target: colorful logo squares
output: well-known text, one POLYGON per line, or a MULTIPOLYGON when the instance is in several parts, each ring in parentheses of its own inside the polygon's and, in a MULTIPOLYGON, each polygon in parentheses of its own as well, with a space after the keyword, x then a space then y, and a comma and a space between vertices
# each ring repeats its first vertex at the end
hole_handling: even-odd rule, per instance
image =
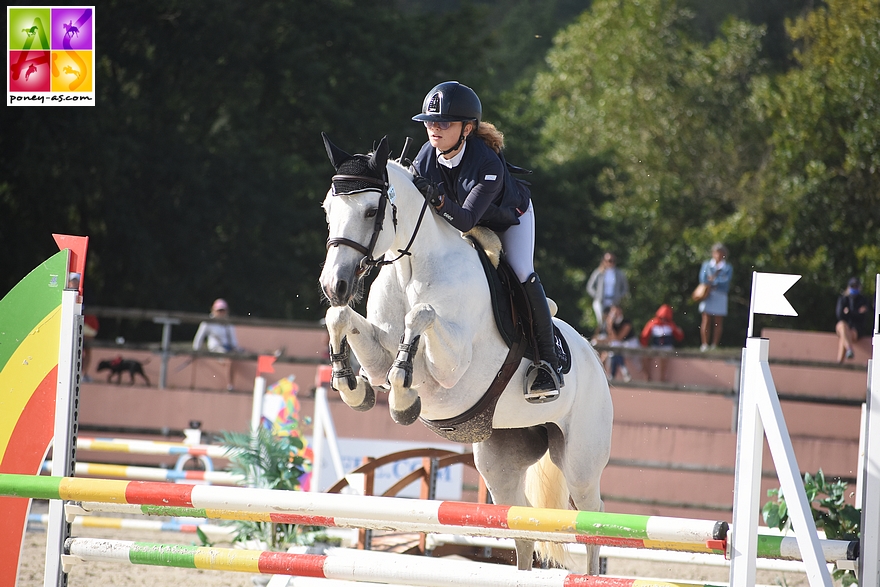
POLYGON ((8 7, 7 52, 8 76, 7 81, 8 103, 32 102, 84 100, 94 103, 94 59, 95 42, 94 7, 69 7, 8 7), (72 99, 70 93, 91 94, 72 99))

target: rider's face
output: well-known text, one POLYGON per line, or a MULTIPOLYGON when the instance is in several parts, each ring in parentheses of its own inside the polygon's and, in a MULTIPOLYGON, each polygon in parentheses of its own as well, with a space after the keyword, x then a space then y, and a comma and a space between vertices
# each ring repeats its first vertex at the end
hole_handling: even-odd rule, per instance
MULTIPOLYGON (((448 129, 443 130, 437 125, 432 125, 426 128, 428 139, 432 146, 442 151, 449 149, 457 143, 462 133, 462 122, 452 122, 448 129)), ((465 130, 467 136, 472 125, 468 124, 465 130)), ((447 159, 453 157, 458 151, 446 155, 447 159)))

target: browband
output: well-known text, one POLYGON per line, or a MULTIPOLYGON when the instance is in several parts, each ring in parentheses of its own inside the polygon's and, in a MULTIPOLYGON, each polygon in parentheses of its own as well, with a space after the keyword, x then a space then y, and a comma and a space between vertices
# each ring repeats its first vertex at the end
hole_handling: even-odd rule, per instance
POLYGON ((382 179, 378 179, 367 176, 353 175, 335 175, 331 177, 331 181, 343 181, 347 180, 352 181, 359 181, 380 187, 384 187, 387 183, 382 179))

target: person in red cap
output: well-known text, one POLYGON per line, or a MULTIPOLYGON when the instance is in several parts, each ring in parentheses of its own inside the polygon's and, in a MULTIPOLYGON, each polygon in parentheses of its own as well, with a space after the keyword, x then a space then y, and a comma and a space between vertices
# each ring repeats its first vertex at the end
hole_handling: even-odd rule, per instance
MULTIPOLYGON (((210 314, 212 320, 201 322, 193 341, 193 350, 200 350, 204 341, 209 352, 224 353, 240 352, 243 350, 238 345, 235 328, 228 320, 229 309, 226 300, 219 298, 213 302, 210 314)), ((227 389, 231 390, 234 388, 233 381, 233 364, 230 359, 228 376, 227 389)))
MULTIPOLYGON (((675 342, 681 342, 684 338, 684 331, 673 321, 673 308, 667 304, 662 304, 653 318, 647 322, 640 335, 640 342, 642 346, 649 347, 667 352, 673 350, 675 342)), ((666 356, 658 356, 648 359, 653 363, 646 371, 648 381, 652 380, 652 369, 657 368, 659 372, 659 381, 664 381, 666 372, 666 356)))

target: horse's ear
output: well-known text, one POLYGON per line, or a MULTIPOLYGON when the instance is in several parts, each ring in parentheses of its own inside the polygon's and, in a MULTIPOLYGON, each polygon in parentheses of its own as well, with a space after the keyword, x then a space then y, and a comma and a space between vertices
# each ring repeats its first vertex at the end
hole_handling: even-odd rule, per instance
POLYGON ((340 165, 345 161, 351 158, 352 156, 334 145, 330 140, 326 133, 322 132, 322 136, 328 156, 335 169, 339 169, 340 165))
POLYGON ((375 148, 370 161, 370 167, 376 170, 382 171, 385 167, 390 153, 390 149, 388 144, 387 135, 380 140, 379 145, 375 148))

